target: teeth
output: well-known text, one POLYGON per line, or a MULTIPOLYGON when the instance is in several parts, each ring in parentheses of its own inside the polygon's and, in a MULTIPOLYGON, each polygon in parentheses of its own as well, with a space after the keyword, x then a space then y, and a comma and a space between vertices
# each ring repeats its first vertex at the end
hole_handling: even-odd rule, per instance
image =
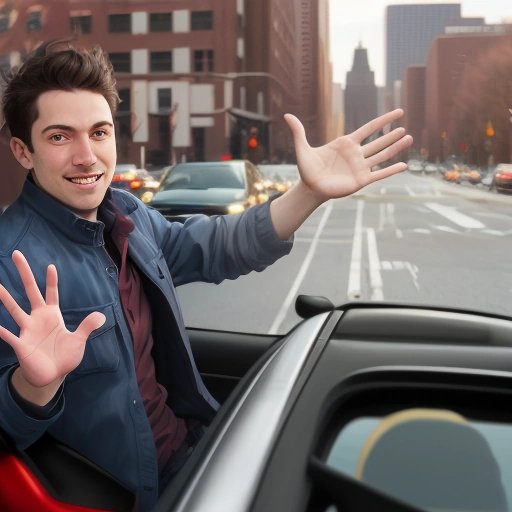
POLYGON ((86 184, 90 184, 95 182, 102 176, 92 176, 94 177, 84 178, 70 178, 70 181, 76 184, 81 184, 85 185, 86 184))

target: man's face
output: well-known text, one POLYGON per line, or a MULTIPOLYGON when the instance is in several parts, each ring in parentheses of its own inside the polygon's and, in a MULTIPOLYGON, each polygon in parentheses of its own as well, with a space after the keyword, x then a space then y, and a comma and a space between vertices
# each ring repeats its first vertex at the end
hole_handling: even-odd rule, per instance
POLYGON ((31 130, 32 144, 34 150, 31 154, 26 146, 22 152, 13 150, 18 160, 27 169, 33 168, 33 176, 37 185, 82 218, 95 221, 98 208, 112 179, 116 162, 116 146, 113 119, 108 103, 102 95, 88 91, 81 90, 67 91, 56 90, 43 93, 37 100, 38 119, 34 123, 31 130))

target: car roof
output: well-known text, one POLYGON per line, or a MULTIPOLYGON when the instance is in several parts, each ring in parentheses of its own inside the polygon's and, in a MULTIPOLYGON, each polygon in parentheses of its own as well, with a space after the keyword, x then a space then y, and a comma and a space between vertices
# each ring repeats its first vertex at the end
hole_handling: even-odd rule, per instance
POLYGON ((172 167, 172 169, 183 168, 187 168, 208 169, 214 167, 242 167, 251 162, 244 160, 227 160, 225 161, 212 161, 190 162, 182 162, 178 163, 172 167))
MULTIPOLYGON (((327 410, 345 396, 350 400, 359 393, 364 398, 367 392, 388 396, 382 401, 368 401, 369 407, 382 407, 394 395, 402 405, 401 389, 416 401, 416 394, 407 390, 416 388, 427 390, 446 388, 449 396, 463 391, 474 396, 475 390, 482 389, 482 396, 474 399, 474 404, 483 402, 489 379, 498 387, 509 386, 512 376, 508 371, 512 356, 503 348, 510 345, 512 326, 505 319, 455 310, 434 311, 421 307, 397 307, 393 305, 367 306, 358 304, 330 313, 323 313, 303 322, 286 337, 276 344, 252 376, 250 386, 237 397, 236 407, 226 409, 222 419, 222 432, 218 431, 214 442, 203 454, 193 478, 194 484, 183 492, 174 511, 210 511, 212 503, 230 503, 232 510, 299 510, 304 497, 298 490, 305 487, 305 471, 314 448, 311 444, 320 431, 319 420, 327 417, 327 410), (285 473, 287 482, 279 485, 279 493, 275 492, 276 482, 281 482, 285 473), (397 394, 385 395, 387 388, 398 389, 397 394), (455 392, 454 383, 461 384, 455 392)), ((348 406, 347 414, 358 415, 348 406)), ((420 394, 420 402, 426 399, 426 394, 420 394)))
POLYGON ((121 171, 124 170, 133 170, 137 169, 137 165, 132 163, 125 163, 123 164, 116 164, 115 170, 117 171, 117 170, 121 171))

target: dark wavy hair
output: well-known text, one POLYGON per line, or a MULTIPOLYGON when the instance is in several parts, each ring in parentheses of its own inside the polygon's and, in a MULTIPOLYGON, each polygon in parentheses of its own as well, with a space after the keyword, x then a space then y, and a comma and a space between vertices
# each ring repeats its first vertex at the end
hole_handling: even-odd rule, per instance
POLYGON ((19 68, 14 68, 3 75, 6 83, 3 93, 2 106, 5 125, 3 130, 8 129, 9 135, 20 138, 32 153, 31 129, 39 114, 37 110, 37 99, 44 92, 55 90, 69 91, 79 89, 101 94, 106 100, 114 118, 119 102, 112 64, 99 45, 89 50, 74 48, 71 40, 60 39, 44 42, 33 51, 19 68))

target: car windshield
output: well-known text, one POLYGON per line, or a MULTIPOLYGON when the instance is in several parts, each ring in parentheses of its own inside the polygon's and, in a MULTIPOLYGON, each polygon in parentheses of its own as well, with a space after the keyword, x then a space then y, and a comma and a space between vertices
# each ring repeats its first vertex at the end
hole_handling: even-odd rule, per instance
MULTIPOLYGON (((186 327, 273 335, 287 332, 302 320, 294 309, 298 295, 323 296, 337 306, 348 302, 410 304, 475 310, 494 315, 511 316, 512 269, 508 256, 512 227, 512 174, 502 171, 512 166, 512 2, 508 0, 462 0, 453 2, 401 0, 234 0, 190 2, 186 0, 70 0, 48 1, 12 0, 0 4, 0 68, 21 64, 27 53, 43 40, 72 36, 79 46, 102 45, 114 67, 120 102, 114 117, 118 172, 144 168, 156 181, 165 176, 161 189, 245 188, 245 177, 228 162, 246 160, 263 171, 264 181, 250 204, 273 200, 299 180, 293 137, 283 115, 293 113, 303 124, 309 146, 318 147, 330 142, 332 148, 369 120, 400 106, 405 114, 395 125, 383 128, 381 135, 400 125, 415 138, 412 146, 386 165, 406 161, 409 170, 366 186, 348 197, 329 200, 314 211, 295 233, 292 251, 265 270, 216 284, 198 282, 176 285, 186 327)), ((10 171, 14 165, 8 145, 1 145, 3 181, 0 190, 0 209, 4 209, 22 188, 23 176, 10 171)), ((239 203, 227 211, 240 211, 239 203)))
POLYGON ((223 188, 244 189, 245 185, 244 181, 243 168, 239 166, 221 165, 202 166, 188 165, 179 165, 172 169, 162 183, 162 190, 191 189, 200 189, 223 188))

